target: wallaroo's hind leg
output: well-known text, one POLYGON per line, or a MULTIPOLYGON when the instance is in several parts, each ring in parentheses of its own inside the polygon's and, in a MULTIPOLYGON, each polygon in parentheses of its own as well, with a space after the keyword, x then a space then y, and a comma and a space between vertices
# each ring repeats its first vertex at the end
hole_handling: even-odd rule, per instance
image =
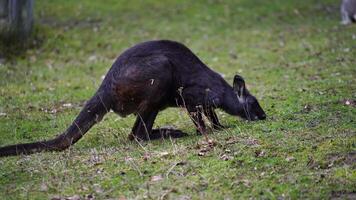
POLYGON ((219 120, 213 108, 209 107, 211 108, 208 108, 204 109, 204 114, 208 119, 212 125, 213 129, 219 130, 224 128, 224 126, 220 124, 219 120))
POLYGON ((147 111, 139 114, 137 114, 137 117, 131 133, 129 137, 129 139, 134 140, 132 139, 145 140, 150 140, 150 133, 151 133, 154 121, 158 113, 158 111, 153 111, 149 112, 147 111))

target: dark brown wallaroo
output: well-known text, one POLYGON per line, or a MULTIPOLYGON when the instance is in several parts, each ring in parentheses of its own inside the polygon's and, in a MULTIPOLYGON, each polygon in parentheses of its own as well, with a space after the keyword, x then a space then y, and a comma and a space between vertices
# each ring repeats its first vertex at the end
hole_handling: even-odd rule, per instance
POLYGON ((162 40, 141 43, 127 50, 119 56, 112 66, 96 93, 87 103, 74 121, 64 133, 51 140, 0 147, 0 156, 6 156, 33 153, 43 151, 55 151, 64 150, 78 141, 91 127, 102 119, 105 114, 112 110, 121 116, 125 116, 134 113, 137 118, 130 135, 131 139, 145 140, 163 137, 180 137, 186 134, 178 130, 164 129, 152 129, 154 121, 159 111, 169 107, 181 106, 186 108, 199 133, 205 134, 206 128, 202 118, 203 114, 208 118, 214 128, 222 128, 214 109, 220 108, 230 114, 250 120, 266 119, 265 113, 254 96, 249 93, 241 76, 235 75, 232 87, 217 73, 208 68, 201 60, 184 45, 173 41, 162 40))

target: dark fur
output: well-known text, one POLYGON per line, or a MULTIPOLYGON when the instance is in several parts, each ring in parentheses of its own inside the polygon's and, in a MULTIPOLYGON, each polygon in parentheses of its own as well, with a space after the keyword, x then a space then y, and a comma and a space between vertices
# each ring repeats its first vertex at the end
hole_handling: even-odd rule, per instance
POLYGON ((181 106, 186 108, 198 131, 205 134, 206 130, 205 125, 202 119, 202 114, 206 115, 214 128, 222 128, 214 111, 215 108, 220 108, 232 115, 236 115, 250 120, 265 119, 266 115, 255 98, 246 89, 244 80, 240 76, 235 75, 233 88, 218 74, 210 69, 194 54, 186 47, 179 43, 171 41, 149 41, 137 45, 127 50, 118 58, 110 69, 97 92, 88 102, 69 128, 65 132, 54 139, 46 141, 0 147, 0 156, 4 156, 33 153, 48 150, 64 150, 79 140, 93 125, 101 120, 106 113, 112 110, 121 116, 125 116, 133 113, 138 116, 132 130, 131 139, 147 140, 159 138, 163 136, 181 137, 186 134, 178 130, 164 129, 151 129, 158 112, 168 107, 181 106))

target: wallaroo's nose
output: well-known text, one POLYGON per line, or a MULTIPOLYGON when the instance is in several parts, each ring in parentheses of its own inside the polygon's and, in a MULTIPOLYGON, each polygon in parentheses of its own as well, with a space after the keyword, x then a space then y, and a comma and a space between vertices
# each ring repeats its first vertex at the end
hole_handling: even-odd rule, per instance
POLYGON ((265 120, 266 118, 266 114, 262 114, 259 118, 261 120, 265 120))

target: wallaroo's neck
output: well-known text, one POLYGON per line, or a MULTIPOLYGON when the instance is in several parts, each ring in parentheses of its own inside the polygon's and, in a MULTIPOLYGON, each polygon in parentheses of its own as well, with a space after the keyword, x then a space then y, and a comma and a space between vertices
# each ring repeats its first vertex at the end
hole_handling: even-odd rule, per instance
POLYGON ((229 88, 225 90, 224 96, 221 105, 221 109, 222 109, 226 112, 231 115, 237 115, 242 112, 241 111, 243 108, 240 102, 239 102, 236 94, 231 86, 229 86, 229 88))

